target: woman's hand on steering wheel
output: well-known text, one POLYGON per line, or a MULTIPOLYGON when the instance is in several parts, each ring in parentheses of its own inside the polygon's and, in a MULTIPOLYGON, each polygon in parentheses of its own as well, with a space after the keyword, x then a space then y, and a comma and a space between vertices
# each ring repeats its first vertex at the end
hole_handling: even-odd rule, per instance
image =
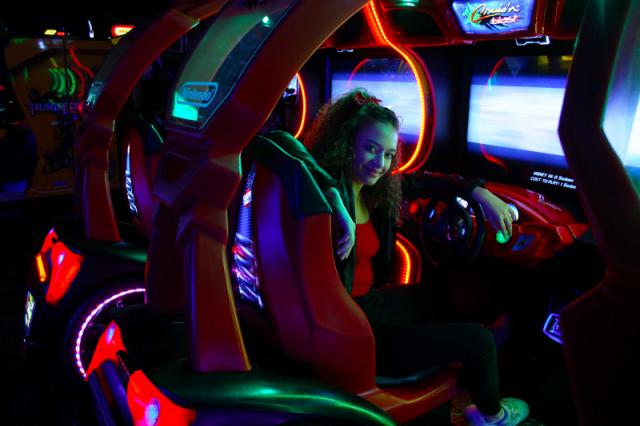
POLYGON ((516 212, 506 203, 485 188, 481 187, 475 187, 471 194, 472 198, 481 206, 488 222, 489 222, 496 232, 500 232, 506 237, 510 237, 512 234, 512 222, 517 219, 516 212))

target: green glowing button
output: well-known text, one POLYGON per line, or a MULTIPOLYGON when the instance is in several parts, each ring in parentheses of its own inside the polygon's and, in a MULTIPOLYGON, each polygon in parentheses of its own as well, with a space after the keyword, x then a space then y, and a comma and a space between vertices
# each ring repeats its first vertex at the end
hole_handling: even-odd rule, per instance
POLYGON ((505 235, 500 229, 496 234, 496 242, 499 244, 506 244, 511 240, 511 236, 507 235, 505 235))

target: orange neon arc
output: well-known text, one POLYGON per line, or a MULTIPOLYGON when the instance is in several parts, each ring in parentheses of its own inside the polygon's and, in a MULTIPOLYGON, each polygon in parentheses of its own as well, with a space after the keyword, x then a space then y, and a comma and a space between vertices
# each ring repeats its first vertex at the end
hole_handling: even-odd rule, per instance
POLYGON ((397 45, 392 42, 387 35, 375 5, 375 1, 371 0, 364 9, 367 20, 377 42, 382 44, 386 44, 398 53, 409 65, 417 81, 420 93, 421 105, 421 122, 418 140, 415 148, 409 159, 400 167, 396 171, 396 173, 406 173, 418 170, 426 159, 426 155, 420 158, 423 147, 426 123, 426 115, 425 92, 420 70, 422 66, 419 61, 409 49, 397 45))
POLYGON ((396 242, 396 247, 399 251, 401 255, 401 270, 399 278, 399 284, 405 284, 409 283, 411 274, 411 267, 412 269, 411 259, 407 249, 399 239, 396 242))
POLYGON ((421 255, 418 249, 404 236, 398 233, 396 236, 396 252, 399 256, 400 264, 400 272, 398 279, 400 284, 408 284, 415 283, 420 281, 422 272, 421 255))
POLYGON ((43 256, 39 253, 38 253, 35 258, 39 276, 39 280, 43 283, 46 282, 48 276, 46 271, 42 257, 43 256))
POLYGON ((298 129, 294 136, 297 140, 302 133, 306 124, 307 107, 307 103, 306 90, 302 79, 300 73, 296 73, 296 77, 300 87, 300 89, 302 108, 301 117, 298 129))

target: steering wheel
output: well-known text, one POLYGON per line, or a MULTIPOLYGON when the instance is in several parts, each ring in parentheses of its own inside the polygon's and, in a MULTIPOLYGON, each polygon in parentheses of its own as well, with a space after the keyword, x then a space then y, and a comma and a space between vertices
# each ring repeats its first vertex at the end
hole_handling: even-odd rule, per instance
POLYGON ((469 200, 454 196, 435 196, 427 203, 422 216, 420 230, 420 239, 426 255, 434 265, 439 266, 467 261, 476 256, 480 251, 485 235, 485 216, 479 204, 473 200, 469 200))

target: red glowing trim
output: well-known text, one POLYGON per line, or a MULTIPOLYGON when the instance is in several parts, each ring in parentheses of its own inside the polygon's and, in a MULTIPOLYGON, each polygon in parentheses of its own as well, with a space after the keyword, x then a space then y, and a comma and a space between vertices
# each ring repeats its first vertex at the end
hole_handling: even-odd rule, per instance
POLYGON ((40 253, 44 254, 45 253, 50 249, 52 248, 54 243, 58 241, 58 237, 57 234, 53 228, 52 228, 44 239, 43 244, 41 248, 40 253))
POLYGON ((123 36, 133 29, 136 26, 132 25, 113 25, 111 29, 111 33, 113 37, 118 37, 123 36))
MULTIPOLYGON (((75 51, 75 47, 70 47, 70 55, 74 64, 81 70, 72 69, 79 77, 81 81, 80 88, 77 98, 83 100, 85 91, 86 80, 82 71, 88 75, 92 80, 94 77, 94 73, 87 67, 82 64, 77 57, 75 51)), ((81 103, 78 110, 81 115, 83 114, 82 106, 83 104, 81 103)))
POLYGON ((39 252, 36 256, 36 264, 38 269, 39 277, 40 282, 44 283, 47 279, 47 275, 42 256, 39 252))
POLYGON ((78 67, 89 75, 92 80, 94 78, 94 74, 91 69, 82 64, 77 57, 75 53, 75 47, 71 47, 70 50, 70 54, 73 61, 78 67))
POLYGON ((400 234, 396 234, 396 246, 401 256, 400 260, 401 264, 399 278, 399 284, 408 284, 419 281, 421 276, 421 260, 419 251, 417 249, 410 241, 400 234))
MULTIPOLYGON (((508 171, 508 168, 505 162, 498 158, 489 154, 484 145, 479 143, 481 152, 486 159, 490 162, 495 164, 502 168, 506 171, 508 171)), ((484 88, 483 97, 485 96, 487 89, 491 87, 491 80, 497 72, 498 68, 502 65, 506 58, 507 57, 503 57, 497 61, 490 73, 488 78, 487 83, 484 88)))
POLYGON ((300 88, 302 107, 301 118, 299 126, 297 131, 294 136, 297 139, 301 134, 304 128, 306 123, 307 107, 307 103, 306 90, 301 76, 298 72, 296 75, 300 88))
POLYGON ((351 73, 347 81, 346 87, 349 88, 351 84, 351 82, 355 75, 359 70, 366 62, 370 60, 370 58, 365 58, 358 63, 351 73))
POLYGON ((59 31, 54 35, 59 36, 64 36, 67 34, 63 31, 59 31))
POLYGON ((112 321, 104 330, 99 340, 84 379, 87 380, 93 371, 103 363, 108 360, 117 363, 118 361, 117 353, 120 351, 126 351, 122 339, 120 330, 116 323, 112 321))
POLYGON ((393 173, 406 173, 417 170, 426 160, 427 156, 423 156, 418 163, 422 149, 426 124, 426 116, 425 91, 421 78, 423 74, 418 70, 425 69, 424 65, 411 50, 395 44, 390 40, 385 31, 382 22, 376 9, 375 1, 371 0, 365 9, 365 15, 369 24, 369 27, 373 29, 374 38, 381 44, 386 44, 398 53, 409 65, 417 81, 420 94, 421 106, 421 122, 419 136, 414 150, 409 159, 393 173))
POLYGON ((147 377, 142 370, 138 370, 131 375, 127 387, 127 398, 128 404, 133 420, 133 425, 148 425, 149 423, 145 417, 145 413, 149 405, 154 404, 158 407, 157 418, 152 424, 155 426, 187 426, 196 420, 196 411, 192 409, 188 409, 180 406, 164 395, 147 377))
POLYGON ((45 301, 50 304, 55 305, 64 297, 68 290, 71 283, 77 275, 84 259, 82 255, 74 253, 59 240, 52 246, 50 258, 52 266, 51 269, 51 280, 45 297, 45 301))
POLYGON ((401 241, 397 239, 396 246, 399 251, 401 255, 401 266, 399 280, 399 284, 405 284, 409 283, 410 278, 411 274, 411 259, 409 254, 407 250, 401 241))

